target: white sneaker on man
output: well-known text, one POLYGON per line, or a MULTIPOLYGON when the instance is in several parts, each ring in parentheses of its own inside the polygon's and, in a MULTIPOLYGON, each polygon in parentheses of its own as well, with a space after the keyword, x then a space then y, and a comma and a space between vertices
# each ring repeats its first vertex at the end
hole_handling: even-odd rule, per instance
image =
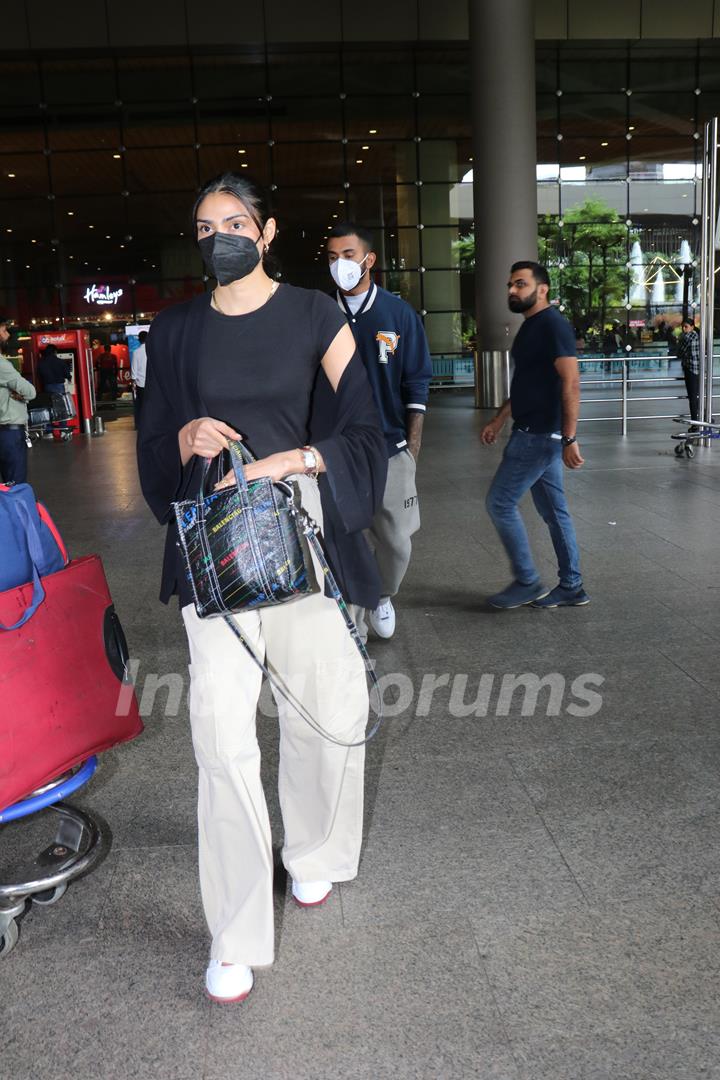
POLYGON ((391 598, 382 598, 377 608, 372 611, 368 612, 368 617, 371 627, 378 636, 384 639, 388 639, 392 637, 395 631, 396 619, 395 613, 391 598))
POLYGON ((327 900, 332 890, 332 883, 329 881, 319 881, 302 883, 292 880, 292 895, 296 903, 302 907, 308 907, 319 906, 327 900))
POLYGON ((211 960, 207 968, 205 981, 207 995, 214 1001, 220 1003, 238 1003, 246 999, 253 987, 254 979, 252 969, 247 965, 227 964, 217 960, 211 960))

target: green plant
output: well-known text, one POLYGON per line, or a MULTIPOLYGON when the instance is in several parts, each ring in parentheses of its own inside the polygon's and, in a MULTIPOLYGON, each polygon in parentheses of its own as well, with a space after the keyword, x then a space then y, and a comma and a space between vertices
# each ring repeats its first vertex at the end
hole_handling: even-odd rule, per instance
MULTIPOLYGON (((628 229, 618 213, 601 199, 588 197, 582 204, 564 213, 562 228, 556 215, 544 215, 538 221, 538 243, 539 261, 548 267, 551 279, 551 298, 559 298, 572 322, 577 325, 594 323, 605 324, 608 311, 624 303, 628 285, 627 258, 628 229)), ((475 239, 473 231, 454 242, 453 248, 460 270, 473 271, 475 264, 475 239)), ((630 233, 630 243, 636 234, 630 233)))

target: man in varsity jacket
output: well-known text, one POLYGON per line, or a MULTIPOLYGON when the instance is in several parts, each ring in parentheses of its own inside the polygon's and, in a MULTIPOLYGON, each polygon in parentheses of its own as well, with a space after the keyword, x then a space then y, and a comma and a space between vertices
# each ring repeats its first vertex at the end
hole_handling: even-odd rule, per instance
MULTIPOLYGON (((391 638, 395 628, 395 613, 392 601, 405 575, 411 555, 411 537, 421 525, 415 479, 416 462, 419 454, 432 368, 426 336, 419 316, 407 303, 374 283, 370 274, 376 261, 372 234, 362 227, 347 222, 333 227, 328 236, 327 251, 331 274, 337 286, 337 302, 346 315, 371 383, 386 437, 389 459, 387 481, 382 505, 375 516, 369 536, 381 576, 382 593, 378 607, 368 613, 369 624, 380 638, 391 638)), ((362 637, 368 633, 361 612, 358 624, 362 637)))

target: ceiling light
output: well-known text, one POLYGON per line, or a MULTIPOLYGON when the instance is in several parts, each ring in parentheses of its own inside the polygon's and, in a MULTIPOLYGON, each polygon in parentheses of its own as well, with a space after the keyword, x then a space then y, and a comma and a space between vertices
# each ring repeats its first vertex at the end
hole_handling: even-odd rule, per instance
POLYGON ((12 228, 7 228, 6 231, 8 233, 12 233, 12 228))
POLYGON ((246 154, 247 151, 244 149, 239 149, 238 152, 238 154, 246 154))
POLYGON ((91 224, 91 225, 87 226, 89 227, 87 228, 94 229, 95 226, 91 224))
POLYGON ((111 236, 110 235, 106 235, 105 238, 107 239, 111 239, 111 236))
POLYGON ((69 211, 67 212, 68 216, 74 216, 74 211, 69 211))
POLYGON ((363 159, 356 159, 355 163, 359 165, 363 163, 363 159))
POLYGON ((606 147, 609 145, 607 141, 604 141, 600 143, 602 147, 606 147))
POLYGON ((242 164, 241 162, 241 167, 243 168, 247 168, 249 167, 247 163, 243 162, 242 164))
POLYGON ((628 129, 630 131, 636 130, 634 129, 636 128, 632 125, 630 125, 628 129))
POLYGON ((377 129, 369 129, 369 131, 368 133, 372 135, 377 134, 377 129))
POLYGON ((370 149, 369 145, 363 145, 361 148, 363 151, 368 150, 370 149))
POLYGON ((340 199, 339 202, 340 205, 344 204, 344 199, 340 199))
POLYGON ((586 160, 586 156, 585 155, 581 155, 579 158, 580 161, 584 161, 586 160))
POLYGON ((121 159, 121 156, 123 156, 119 153, 116 153, 112 155, 114 160, 115 159, 117 160, 121 159))
POLYGON ((16 174, 11 172, 7 174, 8 178, 15 178, 16 176, 16 174))
POLYGON ((32 239, 31 242, 32 243, 34 244, 38 242, 37 241, 36 239, 32 239))

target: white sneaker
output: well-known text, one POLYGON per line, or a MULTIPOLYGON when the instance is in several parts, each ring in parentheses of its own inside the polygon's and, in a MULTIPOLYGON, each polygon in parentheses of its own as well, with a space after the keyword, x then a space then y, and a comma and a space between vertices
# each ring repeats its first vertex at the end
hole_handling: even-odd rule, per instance
POLYGON ((252 969, 247 965, 225 964, 218 960, 211 960, 207 968, 205 982, 207 995, 214 1001, 222 1003, 237 1003, 243 1001, 248 996, 252 989, 254 981, 252 969))
POLYGON ((319 906, 327 900, 332 890, 332 883, 329 881, 320 881, 301 883, 292 880, 292 895, 296 903, 302 907, 306 907, 319 906))
POLYGON ((384 639, 391 638, 395 630, 396 618, 392 600, 388 597, 380 602, 377 608, 368 613, 368 619, 372 628, 378 636, 384 639))

